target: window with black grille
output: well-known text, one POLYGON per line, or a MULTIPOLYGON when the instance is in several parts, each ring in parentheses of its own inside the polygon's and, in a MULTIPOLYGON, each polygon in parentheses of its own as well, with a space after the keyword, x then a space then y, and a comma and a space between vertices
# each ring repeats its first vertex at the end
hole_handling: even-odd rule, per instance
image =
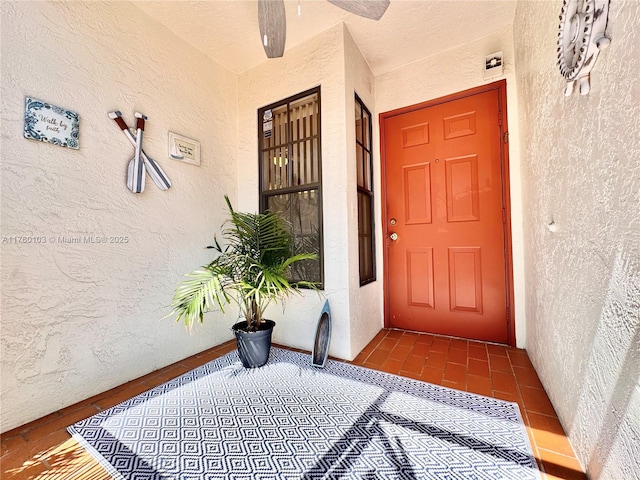
POLYGON ((291 223, 294 243, 294 253, 317 253, 318 259, 293 263, 290 280, 304 280, 314 282, 323 288, 324 277, 323 264, 322 193, 321 176, 320 86, 262 108, 258 110, 260 195, 260 211, 268 210, 281 216, 291 223))

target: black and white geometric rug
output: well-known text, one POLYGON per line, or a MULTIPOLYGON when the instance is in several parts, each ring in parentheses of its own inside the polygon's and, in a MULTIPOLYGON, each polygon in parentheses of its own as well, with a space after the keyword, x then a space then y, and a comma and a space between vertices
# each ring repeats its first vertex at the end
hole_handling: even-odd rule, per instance
POLYGON ((531 480, 541 478, 516 404, 454 390, 330 360, 323 370, 312 367, 309 355, 273 348, 268 365, 257 369, 243 369, 235 351, 70 427, 69 432, 117 479, 156 480, 271 479, 345 479, 386 480, 390 479, 531 480))

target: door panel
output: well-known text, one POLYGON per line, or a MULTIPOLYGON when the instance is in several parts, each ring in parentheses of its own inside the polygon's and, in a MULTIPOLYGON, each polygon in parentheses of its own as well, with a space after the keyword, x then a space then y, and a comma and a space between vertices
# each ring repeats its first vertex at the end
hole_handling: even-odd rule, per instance
POLYGON ((402 128, 402 147, 405 148, 421 145, 428 144, 429 142, 429 123, 422 123, 424 124, 410 125, 402 128))
POLYGON ((423 164, 413 165, 403 167, 404 179, 404 191, 403 189, 405 208, 405 224, 420 224, 431 223, 432 219, 431 198, 431 181, 430 166, 427 162, 423 164))
POLYGON ((388 323, 392 327, 507 343, 508 295, 501 155, 501 134, 498 90, 491 90, 486 92, 384 118, 384 163, 386 188, 385 231, 388 235, 386 246, 388 323), (397 240, 391 240, 391 233, 397 234, 397 240))
POLYGON ((433 248, 422 248, 414 250, 407 250, 407 278, 408 292, 409 296, 408 301, 409 305, 434 308, 434 286, 433 263, 433 248))
POLYGON ((449 158, 445 159, 445 166, 447 206, 447 218, 448 222, 452 222, 475 221, 480 220, 479 215, 479 195, 477 155, 468 155, 463 157, 449 158))
POLYGON ((444 136, 445 140, 463 136, 472 135, 476 133, 476 111, 456 115, 443 118, 444 136))
POLYGON ((465 311, 482 313, 482 264, 480 256, 480 248, 476 247, 453 247, 448 249, 449 253, 449 273, 450 283, 449 287, 450 299, 450 307, 452 311, 465 311))

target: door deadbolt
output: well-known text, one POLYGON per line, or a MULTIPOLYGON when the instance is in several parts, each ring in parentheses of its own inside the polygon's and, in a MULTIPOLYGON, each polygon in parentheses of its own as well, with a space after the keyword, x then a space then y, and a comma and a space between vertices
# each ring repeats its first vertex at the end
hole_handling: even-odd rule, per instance
POLYGON ((397 220, 395 218, 391 218, 389 222, 391 226, 395 226, 397 224, 397 220))
POLYGON ((390 238, 392 241, 396 241, 398 238, 398 234, 394 232, 390 234, 390 238))

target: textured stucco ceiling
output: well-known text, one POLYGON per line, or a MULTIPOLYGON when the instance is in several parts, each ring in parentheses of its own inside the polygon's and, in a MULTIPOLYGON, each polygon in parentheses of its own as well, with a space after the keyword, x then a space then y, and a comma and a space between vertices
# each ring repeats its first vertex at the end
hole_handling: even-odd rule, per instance
MULTIPOLYGON (((379 75, 420 59, 504 29, 513 23, 516 1, 512 0, 393 0, 383 18, 377 22, 352 15, 323 0, 300 0, 301 16, 297 16, 298 0, 285 0, 287 16, 287 50, 341 22, 345 23, 375 75, 379 75)), ((133 1, 135 5, 189 43, 233 72, 240 73, 250 69, 267 60, 263 51, 258 27, 257 0, 161 1, 148 1, 133 1)))

